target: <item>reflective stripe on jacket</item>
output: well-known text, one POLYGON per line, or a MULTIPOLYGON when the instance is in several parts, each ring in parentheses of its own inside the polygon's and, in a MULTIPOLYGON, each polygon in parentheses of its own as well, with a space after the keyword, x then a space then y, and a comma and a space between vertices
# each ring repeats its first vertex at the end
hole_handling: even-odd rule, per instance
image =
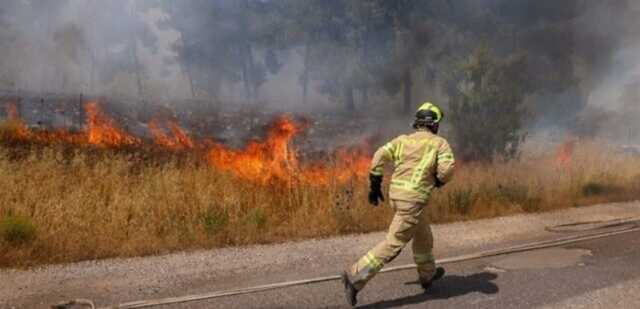
POLYGON ((391 181, 389 195, 391 199, 414 202, 426 202, 429 198, 430 194, 436 183, 436 178, 444 184, 450 180, 455 162, 453 153, 447 141, 443 138, 428 131, 421 130, 411 134, 397 137, 376 151, 371 164, 370 174, 383 176, 384 164, 392 161, 394 165, 394 171, 391 181))

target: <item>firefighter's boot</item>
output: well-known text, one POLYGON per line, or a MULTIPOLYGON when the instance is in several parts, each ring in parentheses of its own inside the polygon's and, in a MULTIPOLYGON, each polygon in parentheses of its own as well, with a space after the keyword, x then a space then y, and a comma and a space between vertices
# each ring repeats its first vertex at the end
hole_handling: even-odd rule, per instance
POLYGON ((437 267, 434 274, 431 278, 432 279, 420 279, 420 283, 422 287, 425 291, 429 290, 429 289, 434 281, 441 279, 444 275, 446 270, 442 267, 437 267))
POLYGON ((358 291, 353 284, 347 273, 348 272, 343 272, 341 275, 342 282, 344 286, 345 294, 347 302, 353 307, 357 304, 357 295, 358 291))

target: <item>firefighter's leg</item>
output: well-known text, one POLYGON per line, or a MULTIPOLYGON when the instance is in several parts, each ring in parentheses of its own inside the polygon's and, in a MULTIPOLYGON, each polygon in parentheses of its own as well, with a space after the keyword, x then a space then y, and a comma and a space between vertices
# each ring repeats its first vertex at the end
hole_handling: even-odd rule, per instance
POLYGON ((373 278, 382 268, 387 263, 391 262, 414 236, 423 207, 422 204, 391 200, 391 202, 396 211, 395 215, 390 226, 385 240, 380 243, 372 249, 356 263, 352 266, 350 274, 350 279, 357 290, 361 290, 371 278, 373 278))
POLYGON ((416 227, 416 230, 412 245, 414 260, 417 266, 418 275, 421 280, 431 280, 431 279, 435 273, 435 260, 432 253, 433 245, 433 237, 430 225, 428 220, 426 211, 423 211, 419 218, 419 222, 416 227))

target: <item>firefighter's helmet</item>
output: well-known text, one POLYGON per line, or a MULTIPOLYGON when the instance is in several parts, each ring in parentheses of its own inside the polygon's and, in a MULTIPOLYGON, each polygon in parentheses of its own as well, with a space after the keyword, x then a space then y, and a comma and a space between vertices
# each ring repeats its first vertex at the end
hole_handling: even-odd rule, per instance
POLYGON ((442 109, 436 105, 430 102, 424 102, 418 109, 415 116, 415 120, 413 126, 414 128, 423 127, 427 127, 436 125, 440 123, 444 116, 442 109))

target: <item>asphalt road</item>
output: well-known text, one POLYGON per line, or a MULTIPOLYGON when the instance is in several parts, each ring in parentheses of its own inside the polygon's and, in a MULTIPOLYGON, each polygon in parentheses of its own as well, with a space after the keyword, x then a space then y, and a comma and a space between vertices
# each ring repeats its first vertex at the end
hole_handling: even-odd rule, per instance
MULTIPOLYGON (((360 293, 358 308, 640 308, 640 231, 619 236, 576 244, 560 248, 545 249, 455 264, 447 266, 447 276, 435 283, 429 292, 423 293, 416 281, 414 271, 402 271, 380 274, 360 293)), ((247 295, 224 298, 181 306, 180 308, 347 308, 339 282, 329 282, 247 295)))
MULTIPOLYGON (((93 261, 28 269, 0 269, 0 308, 48 308, 59 301, 77 298, 93 299, 99 307, 132 301, 181 296, 242 288, 265 284, 333 275, 347 267, 384 237, 384 233, 367 234, 267 245, 173 253, 161 256, 93 261)), ((447 276, 435 283, 429 293, 423 293, 412 270, 379 274, 360 295, 360 308, 640 308, 640 231, 607 238, 559 248, 552 248, 447 265, 447 276)), ((514 216, 433 226, 435 241, 435 254, 438 259, 565 236, 547 231, 545 227, 571 222, 640 217, 640 202, 567 209, 555 212, 514 216)), ((177 305, 156 308, 347 308, 341 285, 338 281, 322 283, 177 305)), ((412 263, 409 247, 389 267, 412 263)))

